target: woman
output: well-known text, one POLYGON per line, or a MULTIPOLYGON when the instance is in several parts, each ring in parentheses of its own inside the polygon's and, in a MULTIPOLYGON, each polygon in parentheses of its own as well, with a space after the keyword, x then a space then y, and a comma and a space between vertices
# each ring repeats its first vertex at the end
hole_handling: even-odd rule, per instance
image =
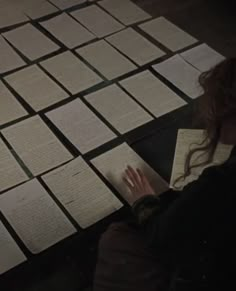
MULTIPOLYGON (((219 166, 210 167, 204 170, 198 180, 189 184, 181 191, 170 190, 157 197, 148 180, 140 170, 136 170, 130 167, 126 170, 124 180, 132 195, 132 207, 137 223, 122 223, 112 225, 103 236, 100 242, 98 262, 94 282, 94 291, 134 291, 205 290, 233 290, 234 276, 236 269, 236 242, 235 238, 236 226, 236 148, 234 148, 228 161, 219 166)), ((212 158, 219 141, 226 144, 236 145, 236 58, 224 61, 208 72, 201 75, 200 83, 204 90, 204 94, 200 101, 200 114, 206 130, 206 136, 207 146, 203 148, 208 154, 208 163, 212 158)), ((194 152, 190 152, 186 162, 186 177, 191 171, 190 161, 194 152)))

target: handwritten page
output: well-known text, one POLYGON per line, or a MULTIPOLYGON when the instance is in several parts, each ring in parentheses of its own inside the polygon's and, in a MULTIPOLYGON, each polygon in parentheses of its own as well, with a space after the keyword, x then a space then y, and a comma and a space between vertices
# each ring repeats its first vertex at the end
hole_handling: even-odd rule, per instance
POLYGON ((110 44, 114 46, 119 50, 126 55, 131 59, 137 64, 140 66, 144 65, 158 58, 159 58, 166 54, 164 52, 141 35, 132 28, 128 28, 124 30, 106 38, 106 39, 110 44))
POLYGON ((51 53, 58 50, 59 48, 58 46, 42 33, 32 25, 30 24, 26 24, 15 29, 7 32, 2 35, 15 47, 25 55, 28 59, 32 61, 51 53))
POLYGON ((0 139, 0 192, 16 185, 28 180, 28 177, 20 166, 17 162, 14 157, 11 153, 10 151, 4 143, 2 139, 0 139))
POLYGON ((6 87, 0 79, 0 126, 11 121, 15 120, 28 114, 27 112, 12 94, 6 87))
POLYGON ((75 51, 79 54, 95 68, 104 76, 109 80, 116 78, 138 68, 132 63, 124 56, 120 53, 104 40, 101 40, 83 47, 75 51))
POLYGON ((83 3, 87 1, 85 0, 50 0, 51 4, 52 3, 59 8, 63 10, 64 9, 70 8, 70 7, 78 5, 83 3))
POLYGON ((182 91, 188 96, 193 99, 199 97, 202 93, 202 89, 200 86, 198 81, 200 76, 201 72, 186 62, 179 55, 175 55, 167 60, 153 66, 154 69, 172 83, 178 88, 182 91))
POLYGON ((7 128, 2 130, 3 135, 8 141, 19 156, 31 172, 35 176, 40 174, 61 164, 73 158, 72 156, 51 131, 39 116, 34 116, 7 128))
POLYGON ((0 274, 2 274, 27 260, 25 256, 18 246, 14 240, 1 221, 0 222, 0 270, 0 274))
POLYGON ((60 41, 69 48, 71 49, 81 45, 95 39, 95 36, 75 20, 71 17, 65 13, 64 13, 60 15, 43 22, 39 23, 46 29, 60 41))
POLYGON ((49 2, 44 0, 20 0, 22 1, 17 1, 18 3, 17 4, 21 11, 32 19, 36 19, 41 17, 49 15, 58 11, 58 9, 53 5, 49 2))
POLYGON ((47 116, 70 141, 72 143, 79 149, 81 153, 85 153, 96 148, 105 143, 115 138, 117 136, 85 105, 81 100, 77 99, 69 103, 54 110, 53 110, 46 114, 47 116))
MULTIPOLYGON (((200 130, 180 129, 178 132, 175 154, 170 185, 173 187, 180 188, 197 179, 204 169, 204 168, 208 167, 212 165, 216 165, 220 164, 224 162, 228 159, 232 149, 232 146, 221 144, 218 145, 214 156, 213 163, 209 164, 192 169, 191 175, 186 178, 185 180, 181 179, 181 180, 175 183, 176 180, 184 174, 184 170, 185 162, 187 155, 191 149, 195 149, 205 144, 203 142, 204 140, 204 131, 200 130)), ((194 154, 192 158, 192 162, 191 165, 196 165, 201 162, 205 161, 207 157, 204 152, 201 151, 194 154)))
POLYGON ((132 99, 132 98, 116 85, 115 84, 90 94, 85 97, 88 102, 100 113, 101 113, 106 120, 115 128, 122 134, 134 129, 154 119, 132 99))
POLYGON ((23 60, 11 47, 0 34, 0 56, 1 54, 0 63, 0 74, 10 71, 23 66, 27 64, 23 61, 23 60))
POLYGON ((43 179, 50 189, 68 211, 82 228, 86 228, 104 218, 122 207, 122 203, 114 195, 93 171, 83 159, 80 157, 71 162, 43 176, 43 179))
POLYGON ((133 96, 145 107, 157 117, 159 117, 180 107, 184 106, 187 103, 182 99, 169 88, 149 71, 144 71, 136 75, 130 77, 120 82, 121 86, 124 88, 133 96))
POLYGON ((77 10, 71 13, 72 16, 76 19, 89 30, 98 37, 101 38, 118 31, 124 28, 124 26, 111 16, 102 9, 96 5, 92 5, 85 8, 77 10))
POLYGON ((20 238, 31 252, 35 254, 40 252, 55 244, 60 241, 76 232, 76 230, 69 220, 57 205, 38 181, 34 179, 0 196, 0 209, 20 238))
POLYGON ((175 25, 165 18, 163 17, 159 17, 157 18, 149 21, 143 24, 139 25, 140 28, 159 42, 165 46, 172 51, 177 51, 193 44, 198 41, 196 39, 175 25))
POLYGON ((132 24, 146 20, 152 17, 132 2, 128 0, 104 0, 98 3, 100 5, 111 14, 121 22, 127 26, 132 24))
POLYGON ((44 68, 68 90, 69 90, 71 94, 75 94, 87 89, 103 81, 99 76, 86 65, 81 61, 75 55, 69 51, 63 53, 51 58, 44 61, 41 64, 44 68))
POLYGON ((220 54, 206 44, 202 44, 198 46, 184 52, 180 54, 186 61, 202 72, 208 71, 209 70, 219 63, 225 59, 225 57, 220 54))
POLYGON ((128 165, 132 166, 135 169, 140 168, 148 178, 151 184, 154 188, 157 195, 163 193, 168 189, 168 185, 148 164, 125 143, 97 157, 91 161, 92 163, 101 173, 117 190, 129 203, 131 194, 130 194, 125 184, 122 179, 125 170, 128 165))
POLYGON ((70 96, 45 73, 36 65, 33 65, 9 75, 5 79, 14 90, 36 111, 39 111, 62 100, 70 96))

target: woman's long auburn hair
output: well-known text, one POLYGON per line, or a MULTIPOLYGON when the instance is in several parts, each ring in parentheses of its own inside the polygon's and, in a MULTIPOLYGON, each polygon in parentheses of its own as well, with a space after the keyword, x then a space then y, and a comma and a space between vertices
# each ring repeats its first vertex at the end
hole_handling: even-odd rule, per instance
POLYGON ((217 145, 220 140, 222 124, 227 120, 236 116, 236 58, 231 58, 223 61, 210 70, 201 74, 199 80, 200 85, 203 89, 203 94, 199 99, 197 111, 197 119, 201 122, 204 127, 204 138, 201 144, 197 147, 189 151, 185 163, 185 170, 184 175, 178 178, 175 183, 182 179, 184 179, 191 174, 191 170, 199 166, 204 166, 211 162, 212 162, 217 145), (205 158, 203 162, 197 164, 191 165, 191 163, 193 156, 196 152, 202 152, 205 158))

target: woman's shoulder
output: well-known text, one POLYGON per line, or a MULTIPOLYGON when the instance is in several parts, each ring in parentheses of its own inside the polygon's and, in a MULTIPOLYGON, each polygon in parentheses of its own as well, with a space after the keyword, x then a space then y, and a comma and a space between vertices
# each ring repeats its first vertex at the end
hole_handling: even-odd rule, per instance
POLYGON ((205 169, 200 177, 200 179, 210 182, 213 180, 216 184, 220 184, 228 182, 229 183, 233 182, 236 186, 236 151, 234 151, 234 154, 231 154, 230 158, 224 163, 220 165, 217 165, 209 167, 205 169))

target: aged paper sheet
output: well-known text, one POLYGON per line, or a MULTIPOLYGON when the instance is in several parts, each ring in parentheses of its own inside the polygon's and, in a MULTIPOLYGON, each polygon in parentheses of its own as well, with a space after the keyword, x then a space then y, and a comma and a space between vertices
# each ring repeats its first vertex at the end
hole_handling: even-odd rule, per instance
POLYGON ((57 205, 38 181, 34 179, 0 196, 0 209, 11 225, 29 250, 33 253, 38 253, 53 245, 76 232, 77 231, 62 211, 57 205))
POLYGON ((154 188, 157 195, 163 193, 168 189, 168 185, 141 157, 137 154, 125 143, 95 158, 91 162, 102 174, 117 190, 129 203, 130 199, 130 193, 122 179, 125 170, 128 165, 132 166, 135 170, 137 168, 141 169, 148 178, 151 184, 154 188))
POLYGON ((122 203, 114 195, 81 157, 80 157, 65 165, 43 176, 43 179, 50 189, 63 205, 82 228, 86 228, 104 218, 122 207, 122 203))

